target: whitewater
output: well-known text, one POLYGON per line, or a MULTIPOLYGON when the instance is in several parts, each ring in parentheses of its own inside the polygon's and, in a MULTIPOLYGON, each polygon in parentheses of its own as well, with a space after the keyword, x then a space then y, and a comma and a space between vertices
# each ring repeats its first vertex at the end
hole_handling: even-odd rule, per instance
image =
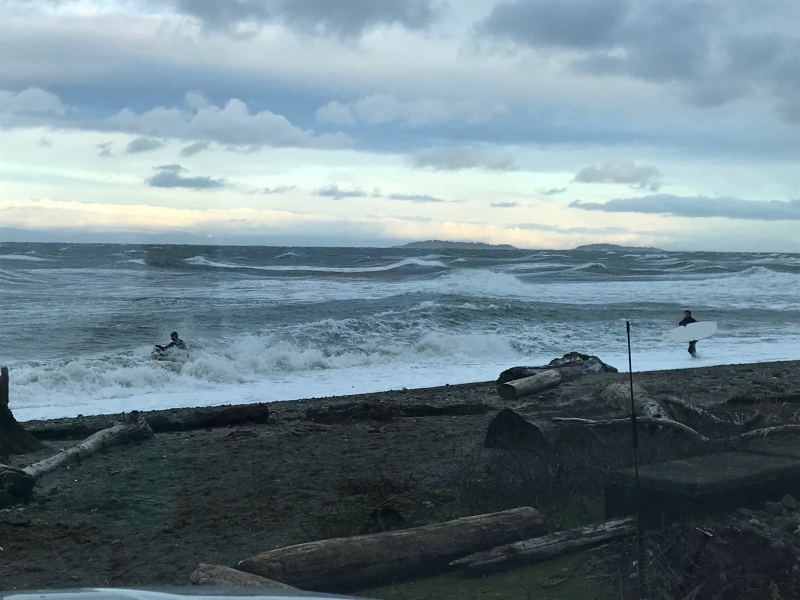
POLYGON ((490 380, 510 366, 542 364, 571 350, 594 354, 623 371, 627 370, 625 319, 632 323, 633 368, 637 371, 800 359, 800 254, 490 250, 427 250, 403 248, 309 248, 0 243, 0 363, 11 368, 11 408, 20 420, 174 407, 286 400, 490 380), (700 320, 717 320, 721 333, 698 344, 699 357, 693 360, 682 346, 665 341, 664 332, 678 323, 686 307, 700 320), (192 348, 185 363, 162 363, 149 357, 154 343, 166 343, 175 329, 192 348))

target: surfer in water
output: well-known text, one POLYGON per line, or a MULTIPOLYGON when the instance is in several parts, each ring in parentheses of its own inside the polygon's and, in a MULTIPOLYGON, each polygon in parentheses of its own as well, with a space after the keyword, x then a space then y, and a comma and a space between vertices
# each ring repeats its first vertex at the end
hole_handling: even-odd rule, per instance
POLYGON ((187 346, 184 341, 180 339, 177 332, 171 332, 171 342, 166 345, 162 345, 156 344, 155 347, 159 352, 164 352, 172 348, 175 348, 183 350, 188 350, 187 346))
MULTIPOLYGON (((684 318, 679 322, 679 326, 686 326, 697 321, 693 318, 690 310, 684 310, 684 318)), ((696 346, 697 340, 689 341, 688 352, 693 358, 696 357, 696 346)))

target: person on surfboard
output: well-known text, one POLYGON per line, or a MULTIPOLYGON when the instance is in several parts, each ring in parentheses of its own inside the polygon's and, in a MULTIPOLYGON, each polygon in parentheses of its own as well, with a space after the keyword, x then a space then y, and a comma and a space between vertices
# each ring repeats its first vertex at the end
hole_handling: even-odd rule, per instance
MULTIPOLYGON (((693 318, 690 310, 684 310, 684 318, 679 322, 679 326, 686 326, 697 321, 693 318)), ((690 355, 694 358, 696 357, 696 346, 697 340, 689 341, 688 351, 690 355)))
POLYGON ((164 352, 172 348, 175 348, 183 350, 188 350, 187 346, 184 341, 180 339, 177 332, 171 332, 171 342, 166 345, 162 345, 156 344, 155 347, 159 352, 164 352))

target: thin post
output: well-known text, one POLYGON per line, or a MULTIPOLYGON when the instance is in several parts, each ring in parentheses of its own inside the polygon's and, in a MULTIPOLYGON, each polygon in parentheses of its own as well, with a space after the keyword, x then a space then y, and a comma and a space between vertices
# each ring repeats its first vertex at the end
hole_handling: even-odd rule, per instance
POLYGON ((0 370, 0 406, 9 406, 9 376, 7 367, 2 367, 0 370))
POLYGON ((645 553, 642 520, 642 514, 641 497, 639 481, 639 450, 637 420, 633 381, 632 360, 630 328, 630 322, 626 320, 627 347, 628 353, 630 396, 630 412, 635 478, 635 499, 637 515, 637 571, 640 597, 645 598, 645 553))

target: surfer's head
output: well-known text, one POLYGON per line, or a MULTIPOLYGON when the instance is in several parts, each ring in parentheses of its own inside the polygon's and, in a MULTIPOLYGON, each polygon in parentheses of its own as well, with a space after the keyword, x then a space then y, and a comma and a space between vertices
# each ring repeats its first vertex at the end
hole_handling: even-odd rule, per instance
POLYGON ((172 332, 170 335, 170 336, 173 341, 177 341, 179 338, 179 337, 177 332, 172 332))
POLYGON ((684 310, 684 316, 687 317, 691 317, 691 311, 689 310, 684 310))

